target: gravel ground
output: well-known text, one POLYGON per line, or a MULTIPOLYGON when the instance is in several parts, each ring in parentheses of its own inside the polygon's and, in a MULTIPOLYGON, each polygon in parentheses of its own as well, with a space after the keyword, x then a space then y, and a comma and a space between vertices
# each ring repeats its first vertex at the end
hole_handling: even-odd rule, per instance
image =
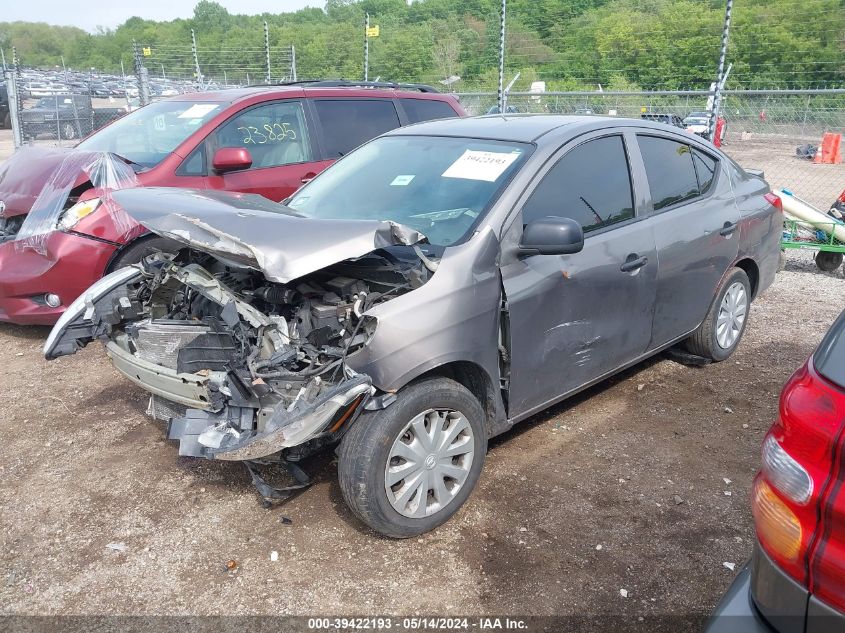
POLYGON ((515 431, 494 441, 477 491, 453 520, 433 533, 401 543, 378 537, 355 522, 340 498, 331 454, 306 463, 318 483, 279 509, 262 509, 241 466, 178 457, 175 444, 165 440, 163 426, 144 416, 145 394, 115 374, 98 345, 48 364, 39 353, 47 329, 0 325, 4 441, 0 447, 0 544, 4 582, 0 584, 0 612, 10 614, 326 614, 409 613, 616 614, 633 617, 666 614, 703 615, 709 613, 734 576, 722 563, 740 563, 749 555, 754 534, 747 501, 762 436, 774 418, 780 386, 811 351, 842 307, 843 276, 819 273, 806 254, 793 254, 772 288, 753 305, 749 329, 738 353, 726 363, 691 369, 661 356, 520 425, 515 431))
MULTIPOLYGON (((753 305, 749 327, 737 355, 724 363, 694 369, 660 356, 519 425, 514 431, 493 441, 478 488, 463 509, 448 524, 423 537, 400 542, 381 538, 361 526, 343 506, 331 453, 305 463, 317 483, 278 509, 262 509, 241 466, 178 457, 176 444, 166 441, 162 425, 145 417, 146 395, 115 373, 98 345, 48 364, 39 353, 48 329, 0 325, 0 400, 4 438, 0 450, 0 614, 425 614, 616 615, 632 621, 661 615, 706 616, 735 576, 723 563, 742 564, 754 541, 747 493, 758 465, 760 440, 775 417, 780 386, 812 350, 842 307, 843 273, 821 274, 807 253, 792 253, 772 288, 753 305)), ((0 134, 0 154, 9 142, 0 134)))

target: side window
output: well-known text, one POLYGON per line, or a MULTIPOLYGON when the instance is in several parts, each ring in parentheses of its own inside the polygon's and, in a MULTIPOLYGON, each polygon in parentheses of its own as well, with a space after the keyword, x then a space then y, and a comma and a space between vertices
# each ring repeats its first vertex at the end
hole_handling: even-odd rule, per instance
POLYGON ((201 143, 198 147, 193 150, 189 155, 179 166, 176 171, 176 176, 202 176, 206 174, 205 159, 205 144, 201 143))
POLYGON ((693 160, 697 176, 700 194, 704 194, 708 191, 715 177, 717 166, 718 164, 716 160, 694 148, 693 151, 693 160))
POLYGON ((657 210, 697 197, 700 193, 690 146, 663 137, 638 136, 638 141, 644 162, 654 207, 657 210))
POLYGON ((314 104, 321 124, 328 158, 333 159, 343 156, 363 143, 401 125, 393 102, 388 100, 345 99, 347 100, 315 100, 314 104))
POLYGON ((406 113, 410 122, 413 123, 437 119, 457 117, 457 113, 454 110, 447 102, 435 100, 431 100, 404 98, 400 102, 406 113))
POLYGON ((206 142, 210 144, 210 156, 218 149, 225 147, 245 148, 250 152, 253 161, 252 169, 266 168, 313 161, 302 103, 295 100, 287 100, 262 105, 245 110, 230 119, 210 135, 206 142))
POLYGON ((634 217, 633 197, 630 173, 622 137, 615 135, 586 142, 567 153, 544 177, 523 208, 523 224, 547 216, 569 217, 579 222, 586 232, 617 223, 634 217))

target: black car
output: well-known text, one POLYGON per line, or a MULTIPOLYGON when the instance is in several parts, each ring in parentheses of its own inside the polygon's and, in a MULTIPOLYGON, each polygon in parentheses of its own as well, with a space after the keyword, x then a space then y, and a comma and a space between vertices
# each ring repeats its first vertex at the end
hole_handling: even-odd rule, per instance
POLYGON ((40 98, 34 107, 24 109, 21 114, 21 127, 25 138, 35 138, 41 134, 52 134, 64 139, 73 139, 85 136, 93 130, 93 114, 90 97, 82 95, 65 94, 40 98))
POLYGON ((675 114, 653 113, 647 112, 641 114, 641 119, 662 123, 683 129, 685 129, 685 126, 681 117, 675 114))
POLYGON ((7 129, 11 127, 11 121, 7 89, 5 84, 0 84, 0 127, 7 128, 7 129))

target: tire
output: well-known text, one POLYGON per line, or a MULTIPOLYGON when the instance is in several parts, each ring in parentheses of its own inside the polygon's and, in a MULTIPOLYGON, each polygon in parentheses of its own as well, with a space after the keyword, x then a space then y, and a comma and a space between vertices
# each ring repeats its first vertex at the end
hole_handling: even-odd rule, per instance
POLYGON ((146 257, 159 252, 174 253, 181 248, 180 244, 171 240, 160 237, 151 237, 147 238, 142 238, 131 243, 122 251, 114 259, 109 267, 109 273, 129 265, 136 264, 146 257))
POLYGON ((408 538, 430 531, 447 521, 468 498, 480 475, 487 448, 487 436, 484 411, 476 398, 461 384, 447 378, 431 378, 410 384, 399 392, 397 400, 385 409, 366 413, 359 418, 343 438, 339 452, 338 475, 341 492, 346 503, 356 516, 375 531, 392 538, 408 538), (462 429, 446 448, 465 452, 459 456, 444 455, 438 459, 434 451, 418 462, 397 458, 397 451, 413 456, 414 451, 408 447, 419 444, 421 435, 413 430, 424 425, 424 431, 442 427, 433 425, 448 424, 447 428, 462 429), (411 465, 407 477, 396 480, 388 497, 388 475, 393 479, 401 475, 388 472, 388 467, 398 469, 407 464, 411 465), (462 471, 463 483, 446 475, 438 479, 441 465, 451 473, 462 471), (422 488, 425 488, 425 507, 421 505, 422 488), (440 499, 433 488, 439 480, 440 499), (400 497, 404 488, 409 491, 404 500, 400 497))
POLYGON ((733 268, 720 285, 706 317, 700 326, 685 342, 685 347, 691 353, 719 363, 730 357, 740 343, 747 324, 750 312, 751 300, 750 284, 747 274, 739 268, 733 268), (724 305, 729 290, 738 300, 741 296, 745 304, 738 330, 733 326, 738 319, 731 319, 729 306, 724 305), (720 317, 723 313, 723 308, 728 321, 724 323, 728 330, 720 329, 720 317))
POLYGON ((814 259, 817 267, 824 272, 834 272, 843 262, 843 253, 822 251, 818 251, 814 259))
POLYGON ((71 140, 76 138, 79 136, 78 132, 74 123, 70 122, 63 122, 60 127, 60 134, 62 139, 67 140, 71 140))

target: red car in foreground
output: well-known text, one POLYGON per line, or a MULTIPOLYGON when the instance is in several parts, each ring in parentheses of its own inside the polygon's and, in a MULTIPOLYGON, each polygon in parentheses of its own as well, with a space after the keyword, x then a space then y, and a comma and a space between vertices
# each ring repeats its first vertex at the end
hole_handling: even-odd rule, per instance
POLYGON ((789 380, 781 393, 779 416, 764 440, 762 454, 763 467, 753 483, 752 506, 758 542, 751 563, 740 574, 720 604, 708 628, 708 633, 829 633, 845 631, 845 315, 843 311, 813 355, 789 380))
POLYGON ((116 208, 108 193, 113 189, 140 186, 157 186, 223 190, 259 194, 277 202, 286 198, 337 159, 359 145, 392 129, 421 121, 466 115, 456 98, 419 85, 351 84, 344 82, 307 82, 281 86, 266 86, 184 95, 147 105, 88 137, 72 150, 32 148, 19 151, 0 167, 0 321, 28 324, 52 324, 77 296, 105 274, 167 246, 167 242, 149 233, 116 208))

